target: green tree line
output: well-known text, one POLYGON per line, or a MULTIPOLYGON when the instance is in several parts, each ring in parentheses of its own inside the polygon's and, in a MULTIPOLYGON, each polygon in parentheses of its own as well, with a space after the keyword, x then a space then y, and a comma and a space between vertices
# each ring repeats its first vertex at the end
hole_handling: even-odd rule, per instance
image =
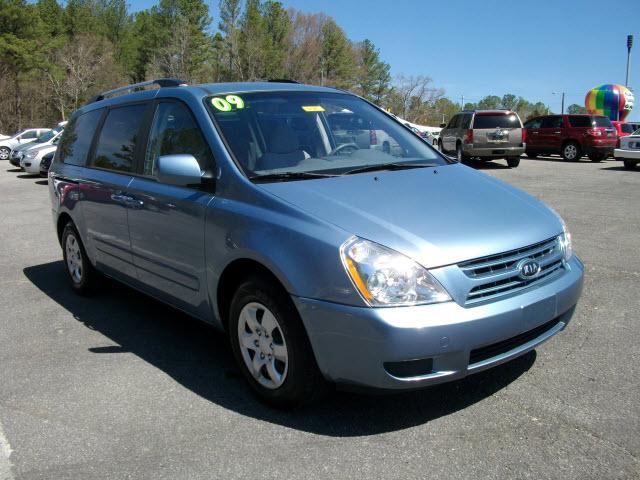
MULTIPOLYGON (((381 58, 379 49, 368 39, 353 41, 332 18, 322 13, 307 13, 289 8, 274 0, 219 0, 219 19, 211 18, 208 6, 203 0, 161 0, 152 8, 132 13, 124 0, 38 0, 33 4, 24 0, 0 0, 0 131, 7 134, 29 126, 46 126, 65 119, 94 94, 124 84, 167 76, 179 78, 189 83, 262 80, 287 78, 306 83, 333 86, 354 92, 412 122, 435 125, 454 114, 461 106, 446 98, 444 90, 435 87, 430 77, 424 75, 392 77, 390 65, 381 58)), ((520 97, 506 95, 501 98, 490 96, 477 105, 511 102, 520 113, 543 112, 545 105, 530 103, 520 97)))

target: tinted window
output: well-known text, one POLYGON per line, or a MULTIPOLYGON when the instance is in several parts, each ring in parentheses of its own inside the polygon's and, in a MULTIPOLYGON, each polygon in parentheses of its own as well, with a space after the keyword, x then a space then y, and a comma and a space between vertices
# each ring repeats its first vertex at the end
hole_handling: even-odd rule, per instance
POLYGON ((75 117, 70 121, 65 130, 59 143, 58 152, 55 160, 70 164, 84 166, 88 155, 97 125, 102 115, 102 110, 98 109, 75 117))
POLYGON ((529 121, 524 124, 524 127, 530 129, 534 129, 541 128, 542 120, 541 118, 537 118, 529 121))
POLYGON ((514 114, 476 114, 473 127, 475 129, 505 128, 521 128, 521 124, 519 118, 514 114))
POLYGON ((607 117, 596 116, 598 117, 591 117, 592 123, 593 126, 600 127, 611 127, 612 125, 610 119, 607 117))
POLYGON ((148 175, 155 175, 156 160, 159 156, 175 154, 191 154, 197 159, 203 172, 212 168, 213 159, 210 149, 203 136, 198 126, 187 107, 180 103, 174 102, 160 103, 156 110, 148 141, 143 174, 148 175))
POLYGON ((629 124, 622 124, 620 125, 622 133, 627 133, 632 134, 634 131, 633 125, 629 124))
POLYGON ((460 115, 455 115, 450 121, 447 127, 446 128, 450 129, 457 128, 460 119, 460 115))
POLYGON ((609 118, 601 116, 596 116, 592 117, 588 116, 570 116, 569 119, 570 124, 574 127, 591 127, 595 126, 600 127, 611 127, 612 125, 609 118))
POLYGON ((146 105, 132 105, 111 109, 108 113, 100 134, 96 150, 95 158, 93 165, 97 167, 124 172, 133 172, 134 155, 136 140, 146 105))
POLYGON ((542 123, 542 127, 540 128, 560 128, 563 126, 563 122, 562 117, 558 116, 553 116, 551 117, 547 117, 543 118, 542 123))

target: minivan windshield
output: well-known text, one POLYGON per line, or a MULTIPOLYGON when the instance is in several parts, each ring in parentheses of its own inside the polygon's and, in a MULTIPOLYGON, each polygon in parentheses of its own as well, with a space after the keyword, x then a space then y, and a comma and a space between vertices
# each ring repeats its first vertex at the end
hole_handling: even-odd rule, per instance
POLYGON ((249 178, 268 180, 297 180, 388 169, 414 168, 452 163, 409 130, 386 114, 356 96, 338 93, 274 91, 270 92, 232 93, 205 98, 206 104, 236 160, 249 178))

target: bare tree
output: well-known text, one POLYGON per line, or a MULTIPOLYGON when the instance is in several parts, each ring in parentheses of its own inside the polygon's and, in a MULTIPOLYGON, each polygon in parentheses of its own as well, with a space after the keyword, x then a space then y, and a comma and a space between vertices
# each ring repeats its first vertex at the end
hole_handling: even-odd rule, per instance
POLYGON ((113 58, 113 47, 108 40, 88 34, 78 36, 59 49, 54 50, 50 56, 50 65, 44 68, 44 72, 50 83, 57 107, 63 120, 83 102, 87 100, 91 93, 119 82, 122 77, 113 58))
POLYGON ((427 116, 435 106, 436 102, 444 96, 444 90, 442 89, 433 87, 431 77, 424 75, 410 76, 400 75, 396 79, 392 96, 392 103, 391 107, 400 116, 408 121, 418 123, 427 116))

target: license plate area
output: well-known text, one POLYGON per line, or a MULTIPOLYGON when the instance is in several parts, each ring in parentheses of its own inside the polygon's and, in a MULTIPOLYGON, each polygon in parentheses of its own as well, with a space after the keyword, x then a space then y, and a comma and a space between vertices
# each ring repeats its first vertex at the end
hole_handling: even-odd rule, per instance
POLYGON ((525 325, 537 325, 543 323, 556 317, 557 301, 556 296, 553 296, 537 302, 533 304, 522 307, 522 317, 525 325))

